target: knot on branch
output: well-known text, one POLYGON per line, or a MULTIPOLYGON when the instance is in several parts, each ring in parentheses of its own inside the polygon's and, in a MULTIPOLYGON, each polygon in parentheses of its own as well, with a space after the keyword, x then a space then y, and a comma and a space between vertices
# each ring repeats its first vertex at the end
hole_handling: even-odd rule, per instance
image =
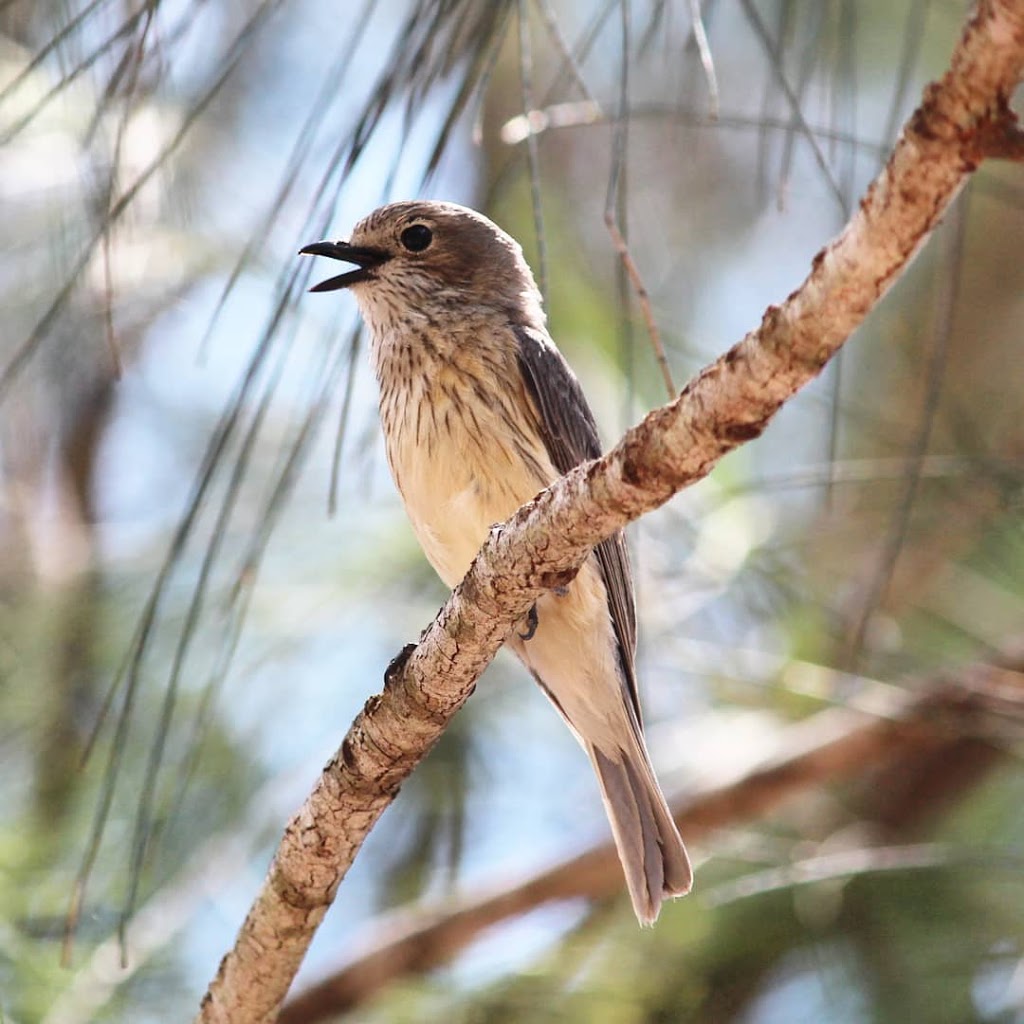
POLYGON ((1008 100, 1004 97, 1000 97, 997 106, 984 121, 979 124, 973 134, 964 157, 972 168, 986 159, 1003 159, 1024 163, 1024 133, 1019 124, 1017 116, 1009 106, 1008 100))
POLYGON ((321 885, 311 884, 314 880, 310 877, 289 878, 275 861, 270 874, 269 883, 272 889, 284 905, 304 913, 323 913, 332 900, 341 876, 339 872, 331 872, 331 884, 323 885, 323 879, 316 879, 321 885))
POLYGON ((546 590, 554 591, 563 590, 574 580, 579 570, 579 565, 566 570, 543 572, 536 575, 536 584, 546 590))
POLYGON ((724 424, 721 433, 723 439, 729 446, 736 446, 754 439, 761 435, 771 417, 767 416, 759 419, 744 423, 731 422, 724 424))

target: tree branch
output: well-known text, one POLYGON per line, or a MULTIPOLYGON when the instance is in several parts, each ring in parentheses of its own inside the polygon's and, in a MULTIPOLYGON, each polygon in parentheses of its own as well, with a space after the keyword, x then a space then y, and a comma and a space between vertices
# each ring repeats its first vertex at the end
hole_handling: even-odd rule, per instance
POLYGON ((288 826, 259 895, 204 999, 197 1020, 205 1022, 272 1022, 316 929, 361 844, 406 777, 436 741, 518 619, 544 591, 571 579, 594 545, 707 474, 724 454, 759 435, 781 405, 820 371, 911 260, 972 171, 989 152, 994 126, 1008 134, 1014 120, 1007 103, 1024 67, 1024 0, 982 0, 966 25, 945 77, 929 86, 889 160, 842 234, 815 257, 809 277, 782 305, 769 307, 759 327, 693 379, 674 402, 652 412, 603 458, 576 468, 497 528, 409 658, 389 678, 383 694, 370 698, 305 804, 288 826))

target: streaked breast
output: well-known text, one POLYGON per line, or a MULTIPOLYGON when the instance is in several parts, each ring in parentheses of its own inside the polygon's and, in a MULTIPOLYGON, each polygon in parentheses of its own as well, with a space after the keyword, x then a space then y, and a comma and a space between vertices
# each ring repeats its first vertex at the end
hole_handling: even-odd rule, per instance
POLYGON ((406 353, 396 353, 390 367, 386 358, 377 364, 381 384, 381 415, 389 464, 414 529, 427 558, 447 585, 453 587, 461 580, 493 524, 501 522, 557 476, 537 433, 516 367, 492 366, 469 355, 457 361, 418 358, 411 364, 406 353))

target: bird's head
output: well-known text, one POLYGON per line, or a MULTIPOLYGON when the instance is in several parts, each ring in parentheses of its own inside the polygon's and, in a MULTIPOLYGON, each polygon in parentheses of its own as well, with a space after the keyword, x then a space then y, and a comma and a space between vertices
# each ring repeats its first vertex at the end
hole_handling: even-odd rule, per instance
POLYGON ((518 243, 483 215, 460 205, 431 201, 402 201, 379 208, 357 224, 348 242, 318 242, 305 246, 300 253, 323 256, 354 264, 356 268, 321 282, 309 290, 319 292, 350 288, 370 326, 386 324, 399 314, 434 318, 450 310, 465 316, 473 312, 494 313, 537 326, 543 324, 540 295, 518 243))

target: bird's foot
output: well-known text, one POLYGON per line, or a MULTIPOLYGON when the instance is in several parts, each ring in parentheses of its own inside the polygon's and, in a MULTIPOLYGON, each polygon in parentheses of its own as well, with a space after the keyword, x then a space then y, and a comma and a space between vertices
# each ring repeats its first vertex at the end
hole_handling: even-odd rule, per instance
POLYGON ((518 634, 523 641, 528 641, 532 639, 536 632, 539 622, 536 602, 530 609, 525 618, 527 632, 518 634))

